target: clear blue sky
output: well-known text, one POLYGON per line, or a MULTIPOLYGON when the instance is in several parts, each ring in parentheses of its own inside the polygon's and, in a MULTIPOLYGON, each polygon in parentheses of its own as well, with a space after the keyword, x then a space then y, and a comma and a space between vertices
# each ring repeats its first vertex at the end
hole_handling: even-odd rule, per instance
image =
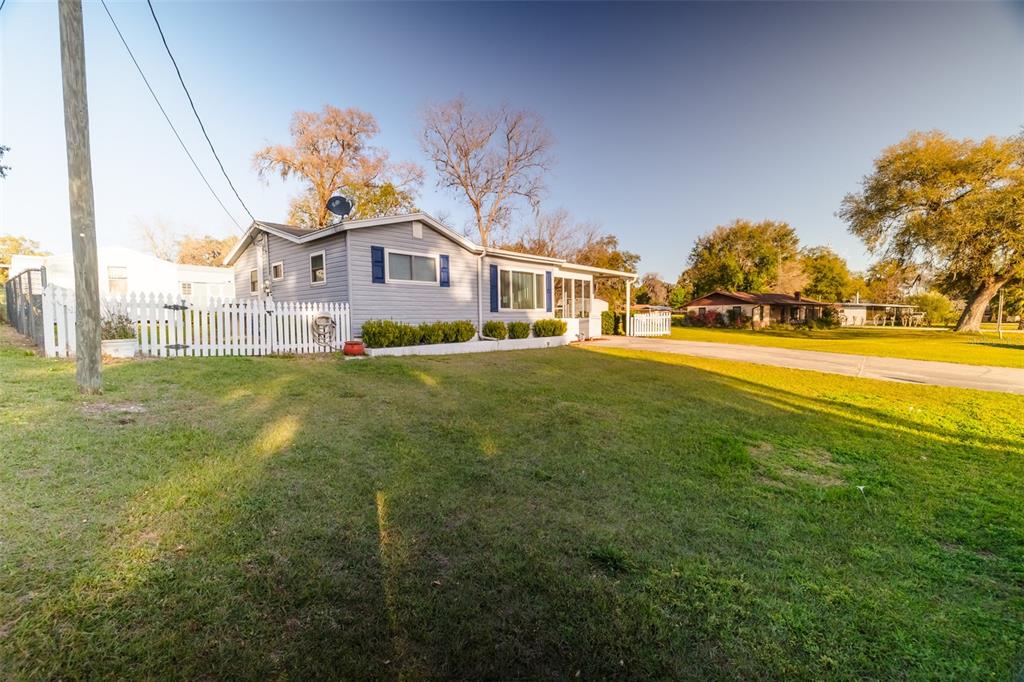
MULTIPOLYGON (((463 94, 480 106, 506 102, 539 112, 557 139, 547 209, 563 206, 581 220, 599 221, 642 257, 641 269, 676 278, 697 235, 735 218, 787 220, 796 228, 805 245, 828 244, 861 268, 869 259, 834 214, 844 194, 855 189, 880 150, 915 129, 941 129, 957 136, 1010 135, 1024 122, 1024 12, 1020 5, 975 3, 539 4, 158 3, 156 9, 208 128, 232 178, 257 218, 282 220, 294 185, 260 183, 251 167, 252 152, 269 142, 287 142, 289 117, 295 109, 318 109, 325 103, 363 108, 377 116, 382 132, 377 141, 395 158, 427 165, 418 145, 418 115, 423 103, 463 94)), ((178 231, 227 235, 236 230, 208 193, 175 142, 97 2, 85 3, 85 30, 99 244, 138 245, 135 221, 162 217, 178 231)), ((56 2, 30 3, 8 0, 0 15, 0 142, 13 147, 6 161, 14 170, 0 185, 0 232, 30 235, 54 252, 70 249, 56 2)), ((249 222, 217 171, 184 99, 144 3, 113 3, 110 8, 185 139, 240 223, 249 222)), ((429 212, 447 211, 458 228, 467 216, 455 197, 437 191, 430 173, 419 204, 429 212)))

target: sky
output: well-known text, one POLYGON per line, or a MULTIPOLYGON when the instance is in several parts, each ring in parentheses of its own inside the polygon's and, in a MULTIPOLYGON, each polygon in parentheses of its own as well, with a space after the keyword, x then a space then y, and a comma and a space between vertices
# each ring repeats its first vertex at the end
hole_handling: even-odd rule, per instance
MULTIPOLYGON (((844 195, 855 190, 881 150, 915 130, 941 129, 958 138, 1016 134, 1024 121, 1024 4, 974 3, 501 3, 159 2, 154 5, 174 54, 228 174, 256 218, 282 222, 298 184, 259 180, 252 166, 252 153, 270 143, 286 143, 292 111, 354 106, 374 114, 382 131, 375 141, 397 161, 414 161, 428 170, 419 205, 461 230, 469 215, 458 196, 436 187, 436 177, 418 143, 423 105, 462 95, 479 108, 506 104, 538 112, 557 141, 543 209, 566 208, 577 220, 598 222, 641 258, 640 270, 676 279, 697 236, 736 218, 786 220, 796 229, 804 246, 829 245, 861 270, 871 258, 835 214, 844 195)), ((178 233, 239 234, 238 229, 210 195, 167 127, 98 2, 84 2, 86 61, 98 243, 141 247, 138 224, 162 220, 178 233)), ((28 236, 55 253, 71 250, 56 2, 7 1, 0 13, 0 144, 8 145, 9 177, 0 181, 0 232, 28 236)), ((145 3, 107 3, 178 130, 235 219, 244 227, 250 220, 233 196, 200 134, 145 3)), ((525 209, 516 215, 521 226, 531 218, 525 209)))

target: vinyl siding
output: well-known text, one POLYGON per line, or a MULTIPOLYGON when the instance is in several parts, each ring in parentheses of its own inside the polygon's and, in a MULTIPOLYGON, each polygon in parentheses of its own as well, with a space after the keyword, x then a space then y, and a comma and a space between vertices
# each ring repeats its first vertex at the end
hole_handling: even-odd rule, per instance
MULTIPOLYGON (((341 234, 305 244, 296 244, 275 235, 267 234, 269 256, 264 264, 262 276, 264 281, 270 281, 272 295, 275 301, 330 302, 344 302, 348 300, 348 278, 346 268, 346 234, 341 234), (313 285, 310 281, 310 254, 325 251, 326 281, 323 285, 313 285), (271 280, 272 263, 283 262, 284 278, 278 281, 271 280)), ((247 298, 251 296, 249 292, 249 272, 257 266, 256 244, 250 243, 240 255, 234 265, 236 298, 247 298)))
POLYGON ((235 299, 247 299, 254 295, 250 293, 249 286, 249 274, 251 270, 256 268, 257 261, 255 245, 251 242, 239 256, 233 265, 235 289, 235 299))
POLYGON ((265 277, 269 279, 272 263, 282 262, 284 267, 284 279, 279 281, 271 281, 272 295, 276 301, 348 302, 348 277, 346 269, 346 232, 337 235, 304 244, 296 244, 275 235, 269 235, 269 257, 266 267, 265 277), (326 280, 324 284, 313 285, 310 281, 310 255, 321 251, 325 251, 326 280))
POLYGON ((413 237, 413 222, 348 231, 351 273, 351 303, 353 334, 360 335, 362 323, 370 319, 390 319, 411 323, 439 321, 470 320, 476 325, 478 315, 477 282, 477 257, 456 243, 423 224, 421 238, 413 237), (398 282, 372 283, 371 246, 381 246, 389 250, 430 255, 448 254, 450 261, 450 287, 441 287, 438 283, 432 284, 398 282))

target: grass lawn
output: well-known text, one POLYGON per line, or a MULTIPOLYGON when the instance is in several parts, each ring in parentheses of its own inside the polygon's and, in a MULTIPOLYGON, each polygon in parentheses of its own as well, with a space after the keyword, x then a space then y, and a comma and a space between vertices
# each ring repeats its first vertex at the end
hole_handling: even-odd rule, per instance
POLYGON ((957 334, 950 330, 857 327, 826 330, 781 329, 748 330, 683 327, 673 326, 671 337, 678 340, 705 341, 780 347, 807 350, 938 361, 968 364, 1024 368, 1024 334, 1006 334, 1001 341, 994 333, 971 334, 957 334))
POLYGON ((574 678, 1014 678, 1024 667, 1024 397, 873 381, 686 357, 571 348, 459 356, 365 360, 217 358, 131 362, 105 367, 106 395, 83 399, 74 390, 72 364, 35 357, 0 341, 0 677, 7 678, 574 678))

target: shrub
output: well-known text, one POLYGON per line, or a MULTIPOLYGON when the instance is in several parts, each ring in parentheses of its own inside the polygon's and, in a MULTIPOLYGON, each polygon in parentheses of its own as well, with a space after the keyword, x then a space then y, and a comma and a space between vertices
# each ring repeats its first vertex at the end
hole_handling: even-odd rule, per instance
POLYGON ((135 321, 131 317, 124 313, 116 312, 118 313, 108 313, 103 316, 101 320, 100 333, 101 340, 124 340, 136 338, 136 334, 137 330, 135 321))
POLYGON ((420 340, 420 328, 416 326, 391 320, 369 320, 362 325, 362 339, 367 348, 397 347, 418 344, 420 340))
POLYGON ((489 337, 500 340, 507 338, 508 334, 508 329, 506 325, 503 321, 492 320, 485 323, 483 327, 483 335, 489 337))
POLYGON ((535 337, 547 337, 560 336, 566 334, 567 324, 564 320, 558 319, 544 319, 533 322, 533 333, 535 337))
POLYGON ((952 324, 956 319, 952 301, 941 293, 934 291, 929 291, 912 296, 908 299, 908 303, 917 306, 924 315, 927 324, 934 326, 940 326, 952 324))
POLYGON ((476 337, 476 329, 472 322, 468 320, 461 320, 457 321, 440 323, 444 326, 444 343, 454 343, 470 341, 476 337))
POLYGON ((612 335, 616 334, 616 316, 614 312, 609 310, 601 312, 601 331, 603 335, 612 335))
POLYGON ((530 323, 517 321, 515 322, 509 322, 507 326, 508 328, 508 337, 511 339, 517 339, 528 338, 530 331, 530 323))
POLYGON ((424 344, 434 344, 443 343, 445 336, 445 332, 444 323, 438 322, 432 323, 423 323, 418 326, 419 336, 419 343, 424 344))

